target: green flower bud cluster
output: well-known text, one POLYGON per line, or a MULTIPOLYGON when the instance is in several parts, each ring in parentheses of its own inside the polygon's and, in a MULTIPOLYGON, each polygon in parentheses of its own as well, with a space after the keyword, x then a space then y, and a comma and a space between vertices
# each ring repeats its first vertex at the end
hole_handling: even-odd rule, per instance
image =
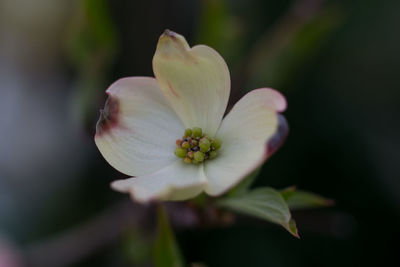
POLYGON ((219 148, 220 148, 222 143, 220 139, 213 139, 206 135, 208 134, 203 133, 202 129, 198 127, 195 127, 191 129, 189 128, 185 130, 184 134, 181 139, 176 140, 177 147, 175 150, 175 155, 180 158, 182 158, 184 162, 190 164, 190 163, 197 164, 213 158, 217 157, 219 148))

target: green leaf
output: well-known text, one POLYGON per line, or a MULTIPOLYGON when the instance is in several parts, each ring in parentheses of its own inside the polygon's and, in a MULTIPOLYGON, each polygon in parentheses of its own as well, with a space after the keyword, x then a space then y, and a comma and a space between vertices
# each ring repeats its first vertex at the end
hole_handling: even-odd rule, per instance
POLYGON ((288 207, 283 197, 279 192, 272 188, 265 187, 263 188, 258 188, 245 194, 224 198, 216 203, 221 207, 226 208, 236 212, 256 217, 281 225, 293 235, 299 238, 295 222, 291 219, 291 215, 288 207))
POLYGON ((297 188, 295 187, 297 186, 291 186, 281 190, 280 193, 286 202, 287 202, 288 199, 295 193, 297 188))
POLYGON ((319 195, 306 191, 298 190, 294 187, 290 187, 281 191, 282 196, 291 210, 295 210, 311 208, 322 207, 330 206, 334 204, 333 200, 325 198, 319 195))
POLYGON ((229 191, 228 196, 229 197, 237 196, 240 195, 244 194, 248 192, 250 187, 258 176, 261 170, 261 166, 260 168, 256 169, 241 182, 239 184, 229 191))
POLYGON ((161 204, 158 208, 158 229, 157 238, 155 243, 154 254, 154 266, 159 267, 180 267, 184 266, 181 254, 173 232, 170 226, 166 212, 163 206, 161 204))
POLYGON ((290 219, 289 223, 288 228, 286 228, 291 234, 298 238, 299 238, 298 230, 295 222, 293 219, 290 219))

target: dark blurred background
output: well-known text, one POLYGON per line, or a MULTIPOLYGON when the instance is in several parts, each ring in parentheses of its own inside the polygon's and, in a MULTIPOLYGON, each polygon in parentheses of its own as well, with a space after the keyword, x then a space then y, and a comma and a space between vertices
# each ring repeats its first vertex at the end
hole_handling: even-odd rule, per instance
POLYGON ((199 1, 177 0, 172 1, 86 0, 0 0, 0 266, 148 266, 152 225, 138 227, 155 211, 131 203, 128 196, 113 192, 108 185, 113 179, 124 177, 105 162, 95 146, 93 139, 98 112, 105 100, 105 89, 116 79, 127 76, 153 76, 151 62, 159 35, 167 28, 183 34, 191 45, 202 43, 213 47, 224 57, 231 71, 232 82, 231 103, 235 102, 249 90, 266 86, 276 88, 288 98, 288 109, 285 114, 290 126, 290 134, 285 144, 264 166, 255 186, 265 185, 281 188, 293 185, 335 199, 335 207, 293 213, 302 237, 299 241, 277 226, 245 218, 234 226, 196 229, 176 226, 178 241, 187 262, 201 262, 210 266, 397 266, 400 217, 400 81, 399 77, 400 63, 400 1, 396 0, 325 0, 205 0, 199 1))

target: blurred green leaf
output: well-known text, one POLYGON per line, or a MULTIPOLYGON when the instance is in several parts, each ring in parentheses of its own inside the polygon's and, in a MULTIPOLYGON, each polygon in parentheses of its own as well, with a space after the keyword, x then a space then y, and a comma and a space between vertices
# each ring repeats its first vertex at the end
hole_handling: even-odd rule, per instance
POLYGON ((167 215, 164 206, 160 205, 157 212, 158 213, 157 220, 158 218, 158 223, 157 238, 155 243, 154 254, 154 266, 159 267, 179 267, 184 266, 181 254, 177 243, 172 229, 169 223, 167 215))
POLYGON ((209 45, 221 53, 224 58, 228 63, 232 61, 234 57, 239 55, 245 39, 243 37, 244 29, 243 25, 245 22, 241 20, 231 12, 230 13, 229 1, 221 0, 203 0, 201 3, 201 8, 202 12, 200 13, 197 31, 197 43, 201 43, 209 45))
POLYGON ((151 258, 152 254, 153 243, 151 239, 145 234, 145 232, 138 228, 134 227, 130 229, 122 235, 121 246, 122 257, 130 264, 134 266, 139 265, 141 266, 147 264, 151 258))
POLYGON ((115 54, 117 44, 116 31, 108 6, 107 1, 103 0, 85 0, 78 3, 77 10, 75 13, 68 30, 67 49, 69 58, 78 70, 84 72, 85 75, 92 74, 94 75, 105 68, 111 61, 115 54))
POLYGON ((69 60, 76 72, 76 77, 75 86, 76 90, 72 109, 76 116, 85 124, 89 127, 93 125, 93 115, 99 113, 97 112, 100 102, 104 100, 104 95, 103 91, 107 84, 107 75, 109 71, 117 53, 118 42, 116 29, 111 14, 108 1, 104 0, 84 0, 76 2, 76 10, 72 15, 69 26, 67 30, 66 51, 69 60))
POLYGON ((291 186, 281 190, 280 192, 285 201, 286 201, 295 193, 297 188, 295 187, 297 186, 291 186))
POLYGON ((289 224, 287 230, 293 235, 298 238, 299 238, 298 230, 295 222, 293 219, 290 219, 289 224))
POLYGON ((285 17, 271 29, 266 32, 255 45, 249 57, 248 74, 248 82, 245 88, 256 88, 267 84, 272 87, 281 88, 287 87, 298 80, 313 60, 318 54, 323 46, 342 22, 344 17, 340 9, 335 6, 327 5, 325 7, 309 16, 304 15, 299 17, 295 15, 285 17))
POLYGON ((225 208, 244 214, 256 217, 281 225, 293 235, 299 238, 295 222, 291 219, 291 215, 288 206, 280 193, 275 189, 267 187, 258 188, 245 194, 225 198, 217 202, 218 206, 225 208))
POLYGON ((333 205, 334 201, 330 199, 325 198, 319 195, 306 191, 298 190, 294 187, 290 187, 285 189, 280 192, 282 196, 291 210, 305 209, 309 208, 324 207, 333 205))
POLYGON ((250 187, 258 176, 261 170, 261 167, 254 171, 249 175, 241 182, 239 184, 229 191, 228 196, 231 197, 240 195, 244 194, 248 192, 250 187))

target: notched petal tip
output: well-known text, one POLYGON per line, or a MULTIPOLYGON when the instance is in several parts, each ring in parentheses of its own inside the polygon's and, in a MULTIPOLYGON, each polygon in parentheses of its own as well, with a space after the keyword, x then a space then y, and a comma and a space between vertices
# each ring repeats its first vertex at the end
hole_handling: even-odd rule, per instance
POLYGON ((174 32, 168 29, 165 29, 164 34, 163 32, 162 36, 167 36, 172 38, 176 38, 177 33, 174 32))
POLYGON ((163 34, 162 33, 160 37, 157 45, 156 54, 162 55, 164 57, 177 57, 181 56, 188 57, 188 53, 187 53, 190 49, 190 47, 185 38, 181 35, 177 33, 170 30, 166 29, 163 34))
POLYGON ((96 135, 101 135, 105 133, 115 126, 118 122, 119 104, 119 100, 116 98, 109 95, 105 103, 105 104, 104 108, 100 110, 100 116, 97 122, 96 127, 96 135))
POLYGON ((282 114, 277 114, 278 120, 278 125, 277 130, 275 133, 270 139, 267 144, 267 157, 271 156, 273 154, 282 146, 288 135, 289 129, 288 123, 287 122, 285 118, 282 114))

